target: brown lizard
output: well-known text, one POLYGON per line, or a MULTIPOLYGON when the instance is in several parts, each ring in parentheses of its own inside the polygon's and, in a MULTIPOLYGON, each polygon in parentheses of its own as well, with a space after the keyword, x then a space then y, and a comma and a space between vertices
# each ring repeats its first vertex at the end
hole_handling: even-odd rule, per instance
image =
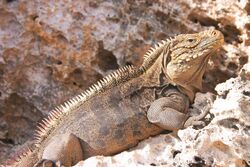
POLYGON ((13 166, 23 167, 62 166, 70 166, 75 164, 79 161, 95 155, 113 155, 136 145, 138 142, 151 136, 159 134, 165 130, 175 131, 185 126, 185 122, 190 122, 193 118, 188 119, 188 112, 189 104, 193 102, 195 93, 201 89, 203 75, 210 57, 216 50, 222 46, 224 39, 222 33, 216 30, 209 30, 198 33, 178 35, 173 38, 158 43, 156 47, 152 47, 145 55, 143 64, 138 68, 131 66, 127 66, 117 70, 92 86, 84 92, 72 98, 49 113, 48 117, 44 119, 38 127, 34 140, 29 149, 13 166))

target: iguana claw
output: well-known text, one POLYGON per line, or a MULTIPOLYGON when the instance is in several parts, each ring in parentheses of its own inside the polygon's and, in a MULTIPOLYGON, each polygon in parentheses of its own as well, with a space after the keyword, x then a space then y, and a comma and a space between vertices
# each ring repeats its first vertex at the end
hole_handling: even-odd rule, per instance
POLYGON ((211 100, 207 100, 207 104, 202 110, 201 114, 196 116, 192 116, 187 119, 184 124, 183 127, 186 128, 189 126, 199 125, 203 125, 206 124, 202 121, 200 120, 203 119, 208 114, 211 108, 211 102, 212 104, 211 100))
POLYGON ((38 162, 38 163, 33 166, 36 167, 65 167, 61 165, 60 161, 54 162, 51 160, 43 159, 38 162))

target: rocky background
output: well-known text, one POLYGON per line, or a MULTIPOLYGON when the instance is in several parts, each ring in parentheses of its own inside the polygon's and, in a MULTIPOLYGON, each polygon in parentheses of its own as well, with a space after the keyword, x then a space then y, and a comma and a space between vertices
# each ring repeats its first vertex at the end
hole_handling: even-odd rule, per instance
MULTIPOLYGON (((250 2, 246 0, 210 0, 206 1, 194 0, 142 0, 138 1, 128 0, 76 0, 72 1, 64 0, 58 0, 54 1, 42 0, 27 1, 23 0, 0 0, 0 164, 4 162, 15 150, 20 145, 31 140, 37 122, 49 112, 52 108, 85 89, 90 85, 119 67, 131 64, 139 66, 142 61, 143 55, 150 46, 161 40, 177 34, 195 32, 213 27, 221 31, 225 36, 225 44, 218 54, 211 58, 204 80, 204 92, 211 92, 217 96, 211 108, 210 113, 206 118, 207 124, 202 127, 192 127, 179 131, 180 141, 168 134, 164 134, 154 137, 142 142, 135 148, 112 157, 106 157, 98 156, 79 163, 78 167, 93 165, 98 166, 192 166, 250 166, 250 62, 248 65, 250 50, 250 2)), ((201 109, 205 106, 200 99, 207 95, 198 94, 194 107, 201 109)))

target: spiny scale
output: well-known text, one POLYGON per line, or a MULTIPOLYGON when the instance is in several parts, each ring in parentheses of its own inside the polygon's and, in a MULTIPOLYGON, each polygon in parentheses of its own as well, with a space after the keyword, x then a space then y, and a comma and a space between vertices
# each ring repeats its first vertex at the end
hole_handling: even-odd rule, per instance
POLYGON ((156 46, 151 48, 144 56, 144 60, 142 66, 139 68, 143 71, 146 71, 155 61, 158 57, 164 50, 165 47, 169 47, 167 46, 169 45, 171 40, 169 39, 165 40, 163 40, 156 45, 156 46))
POLYGON ((153 47, 152 47, 145 53, 144 58, 144 62, 148 61, 149 58, 152 58, 152 54, 153 54, 160 48, 165 45, 168 41, 169 40, 164 41, 166 40, 162 40, 162 41, 158 43, 153 47))
POLYGON ((57 107, 49 113, 48 117, 43 119, 41 123, 38 125, 35 136, 35 143, 38 148, 40 144, 48 135, 60 121, 64 115, 68 114, 70 111, 78 107, 87 100, 98 93, 99 93, 105 90, 110 87, 115 83, 119 83, 119 79, 120 80, 124 78, 128 78, 130 74, 135 72, 136 71, 134 67, 132 66, 126 66, 124 67, 119 69, 107 76, 102 79, 95 84, 91 86, 87 90, 80 94, 70 99, 63 104, 57 107))
POLYGON ((24 147, 26 148, 21 148, 20 150, 16 151, 17 152, 13 155, 12 156, 11 158, 6 161, 4 165, 0 165, 0 167, 7 167, 16 166, 16 165, 21 159, 26 157, 27 155, 32 153, 32 150, 28 147, 24 147))

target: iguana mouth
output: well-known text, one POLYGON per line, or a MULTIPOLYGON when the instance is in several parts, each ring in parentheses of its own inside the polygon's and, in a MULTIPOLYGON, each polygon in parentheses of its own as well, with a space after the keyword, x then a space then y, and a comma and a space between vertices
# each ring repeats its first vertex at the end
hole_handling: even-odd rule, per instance
POLYGON ((214 51, 209 51, 213 53, 222 46, 224 42, 224 38, 222 37, 223 38, 216 39, 212 41, 211 40, 208 44, 207 42, 207 45, 203 45, 206 47, 204 48, 208 47, 212 49, 214 51))

